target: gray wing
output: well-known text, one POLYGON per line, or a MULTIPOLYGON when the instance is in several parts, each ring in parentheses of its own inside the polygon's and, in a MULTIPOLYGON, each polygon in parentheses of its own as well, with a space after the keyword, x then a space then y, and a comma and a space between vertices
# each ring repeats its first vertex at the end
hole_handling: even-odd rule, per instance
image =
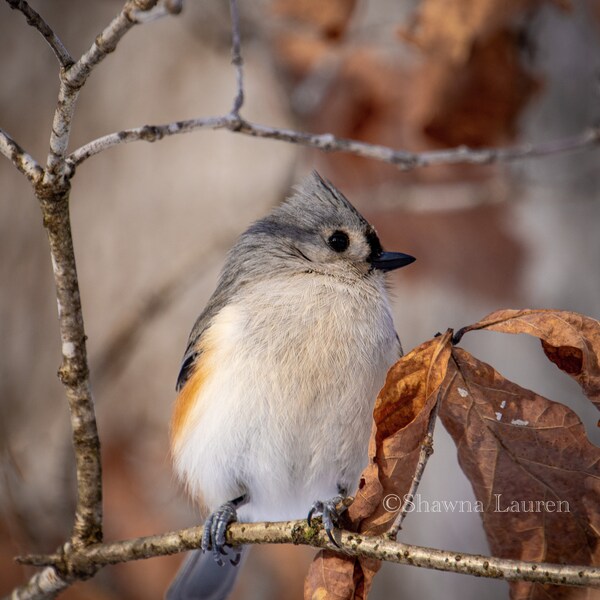
POLYGON ((203 334, 209 327, 213 318, 219 311, 224 304, 224 302, 219 303, 213 302, 215 297, 214 295, 207 307, 200 315, 193 327, 189 337, 187 346, 182 361, 176 384, 176 391, 180 391, 191 375, 198 359, 201 353, 198 349, 198 344, 203 334))
POLYGON ((200 338, 210 325, 213 319, 223 307, 227 305, 243 286, 258 281, 266 275, 274 273, 281 260, 275 258, 271 264, 270 241, 280 235, 281 226, 273 226, 268 217, 255 223, 245 232, 240 237, 229 252, 216 289, 207 306, 196 322, 190 334, 177 381, 176 390, 180 390, 189 378, 200 355, 198 349, 200 338))
POLYGON ((224 268, 221 274, 218 286, 203 312, 199 316, 191 331, 181 365, 176 384, 176 390, 180 391, 191 375, 201 353, 198 349, 200 339, 204 333, 210 326, 213 319, 219 312, 231 299, 235 293, 245 282, 243 277, 236 277, 236 270, 235 251, 238 243, 230 252, 224 268))
POLYGON ((216 563, 212 552, 204 553, 200 550, 195 550, 190 553, 181 567, 166 593, 165 600, 225 600, 230 593, 246 556, 249 550, 249 546, 234 549, 225 546, 228 556, 223 557, 224 563, 222 567, 216 563), (240 550, 242 554, 242 560, 235 566, 231 564, 229 558, 233 559, 240 550))

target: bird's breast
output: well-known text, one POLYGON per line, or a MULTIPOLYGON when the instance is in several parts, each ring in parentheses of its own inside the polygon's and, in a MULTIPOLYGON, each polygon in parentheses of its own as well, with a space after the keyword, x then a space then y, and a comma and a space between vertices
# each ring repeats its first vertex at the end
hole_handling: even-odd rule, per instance
MULTIPOLYGON (((178 469, 193 493, 196 485, 212 489, 214 497, 207 498, 208 505, 234 497, 236 481, 253 490, 253 496, 273 500, 281 498, 282 489, 305 489, 308 498, 326 483, 334 494, 337 480, 347 467, 349 480, 356 477, 365 456, 371 423, 372 404, 390 366, 396 359, 399 351, 385 292, 374 288, 365 289, 319 276, 306 275, 268 282, 244 290, 216 315, 201 340, 200 362, 178 397, 173 419, 173 447, 178 469)), ((307 500, 300 494, 301 504, 307 500)))

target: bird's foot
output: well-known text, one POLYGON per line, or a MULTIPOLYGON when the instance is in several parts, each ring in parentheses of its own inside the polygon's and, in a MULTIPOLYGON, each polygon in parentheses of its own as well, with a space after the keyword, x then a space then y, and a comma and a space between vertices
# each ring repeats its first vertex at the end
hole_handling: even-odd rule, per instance
POLYGON ((321 515, 324 528, 330 541, 336 546, 340 547, 334 538, 332 533, 334 528, 339 526, 339 521, 340 517, 347 508, 348 505, 345 503, 346 495, 338 495, 326 501, 315 501, 312 506, 308 514, 307 521, 309 526, 311 526, 313 517, 317 514, 321 515))
MULTIPOLYGON (((225 503, 208 516, 204 524, 204 529, 201 544, 201 549, 205 552, 211 550, 213 554, 215 561, 218 565, 223 566, 222 556, 228 556, 229 554, 225 548, 227 542, 226 537, 227 527, 232 523, 237 521, 237 508, 246 502, 246 496, 241 497, 225 503)), ((238 550, 234 557, 229 559, 232 565, 236 565, 240 562, 241 555, 238 550)))

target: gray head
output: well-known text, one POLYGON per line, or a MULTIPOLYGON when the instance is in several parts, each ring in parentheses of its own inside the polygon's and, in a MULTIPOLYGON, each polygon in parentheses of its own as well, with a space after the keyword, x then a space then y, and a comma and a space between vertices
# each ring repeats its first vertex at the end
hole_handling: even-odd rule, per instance
POLYGON ((242 271, 253 278, 268 277, 280 272, 310 272, 346 278, 377 276, 377 272, 387 271, 410 264, 415 259, 405 254, 383 252, 379 239, 374 229, 330 182, 313 172, 296 190, 294 194, 268 216, 252 225, 240 238, 230 254, 228 267, 235 265, 238 275, 242 271))
POLYGON ((266 217, 256 222, 244 232, 230 251, 216 290, 191 332, 178 380, 177 390, 184 385, 198 356, 197 343, 215 315, 249 284, 256 284, 280 275, 310 273, 332 276, 350 283, 382 277, 382 273, 411 263, 416 259, 403 253, 384 252, 374 229, 333 185, 315 172, 297 188, 296 193, 266 217))

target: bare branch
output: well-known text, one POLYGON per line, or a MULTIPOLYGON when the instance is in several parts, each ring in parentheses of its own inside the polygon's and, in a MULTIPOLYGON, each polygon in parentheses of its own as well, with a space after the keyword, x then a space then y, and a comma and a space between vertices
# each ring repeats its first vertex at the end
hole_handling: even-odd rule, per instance
POLYGON ((235 67, 236 75, 236 82, 237 90, 232 109, 231 114, 235 116, 239 116, 239 112, 243 106, 244 100, 243 69, 243 61, 241 51, 241 45, 240 24, 239 13, 237 4, 237 0, 230 0, 230 9, 232 24, 232 63, 235 67))
POLYGON ((128 0, 120 12, 111 22, 96 38, 89 50, 69 69, 64 78, 64 83, 73 88, 79 88, 84 85, 92 69, 104 59, 107 55, 115 50, 119 42, 129 30, 139 22, 136 16, 139 11, 150 11, 156 4, 158 0, 128 0))
POLYGON ((38 30, 50 46, 57 58, 62 68, 66 70, 75 62, 61 41, 55 33, 42 17, 34 9, 30 7, 26 0, 6 0, 12 9, 20 10, 26 18, 28 24, 38 30))
POLYGON ((386 534, 390 540, 396 540, 398 533, 402 528, 402 524, 412 504, 420 483, 429 458, 433 453, 433 436, 437 419, 441 397, 438 391, 438 397, 435 405, 430 415, 427 432, 422 442, 418 461, 409 492, 405 495, 401 509, 396 517, 392 526, 386 534))
POLYGON ((102 499, 100 445, 96 423, 94 405, 90 389, 85 335, 69 214, 68 190, 48 192, 41 183, 36 188, 49 241, 57 298, 59 323, 62 346, 62 363, 58 374, 65 388, 70 410, 73 441, 76 460, 78 497, 71 543, 76 546, 95 543, 102 541, 102 499))
POLYGON ((444 150, 427 151, 416 153, 350 139, 339 138, 330 133, 318 134, 261 125, 242 119, 231 113, 225 116, 194 119, 159 125, 148 125, 109 134, 82 146, 69 155, 67 160, 72 167, 76 167, 88 158, 118 144, 139 141, 155 142, 166 136, 192 132, 201 129, 223 129, 255 137, 271 139, 293 143, 329 152, 338 152, 347 153, 391 164, 405 170, 443 164, 488 164, 496 162, 508 162, 524 158, 536 158, 588 148, 600 144, 600 128, 590 128, 576 136, 537 144, 528 143, 507 148, 472 149, 465 146, 444 150))
MULTIPOLYGON (((340 548, 333 545, 320 524, 309 528, 305 519, 287 522, 265 523, 234 523, 228 528, 227 539, 230 544, 283 544, 290 543, 328 549, 351 556, 358 556, 437 570, 512 581, 526 581, 544 584, 600 587, 600 569, 586 566, 535 563, 447 551, 395 542, 384 537, 370 537, 342 530, 335 536, 340 548)), ((178 553, 199 547, 204 529, 200 526, 174 532, 117 542, 96 545, 77 549, 64 555, 47 557, 47 562, 58 561, 77 579, 77 573, 89 573, 90 568, 95 570, 103 566, 134 560, 178 553)), ((39 564, 41 557, 35 556, 31 562, 39 564)), ((14 592, 12 598, 23 598, 14 592)))
POLYGON ((81 58, 68 69, 61 73, 61 82, 57 107, 55 111, 50 141, 50 150, 44 175, 44 181, 47 185, 57 180, 61 186, 64 180, 72 176, 65 162, 65 156, 71 129, 71 124, 79 91, 86 81, 94 67, 102 61, 108 54, 116 49, 118 43, 129 30, 139 22, 135 15, 140 11, 148 11, 156 5, 157 0, 127 0, 121 11, 105 29, 98 35, 91 47, 81 58))
POLYGON ((43 175, 43 168, 10 136, 4 130, 0 129, 0 153, 9 159, 15 166, 18 170, 27 176, 31 183, 35 185, 39 181, 43 175))
POLYGON ((107 149, 123 143, 138 141, 155 142, 167 136, 191 132, 200 129, 218 129, 225 128, 228 121, 232 120, 231 117, 210 117, 203 119, 194 119, 175 122, 163 125, 146 125, 109 134, 88 143, 72 152, 67 158, 68 163, 73 169, 87 159, 107 149))

